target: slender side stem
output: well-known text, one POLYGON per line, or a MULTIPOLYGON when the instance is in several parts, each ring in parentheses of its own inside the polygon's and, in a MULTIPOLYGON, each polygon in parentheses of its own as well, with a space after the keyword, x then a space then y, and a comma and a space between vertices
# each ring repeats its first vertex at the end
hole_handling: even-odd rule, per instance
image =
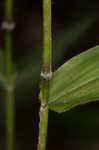
POLYGON ((14 90, 10 89, 10 86, 9 89, 6 89, 6 150, 13 150, 14 148, 14 122, 13 124, 14 120, 13 122, 14 118, 14 114, 13 99, 13 91, 14 90))
POLYGON ((13 0, 6 0, 5 7, 5 16, 8 22, 9 19, 10 20, 12 21, 13 19, 13 0))
POLYGON ((13 72, 12 57, 11 52, 12 54, 12 30, 14 29, 13 18, 13 0, 6 0, 5 3, 5 19, 3 23, 2 22, 2 26, 5 31, 5 46, 6 54, 5 52, 6 57, 5 55, 6 63, 6 91, 5 89, 6 95, 6 150, 13 150, 14 148, 14 109, 13 105, 14 101, 13 96, 14 87, 13 84, 13 72))
POLYGON ((6 59, 6 76, 7 84, 11 86, 13 77, 13 71, 12 58, 12 54, 11 56, 12 50, 12 36, 11 32, 7 31, 6 30, 5 37, 5 42, 6 56, 5 55, 6 59))
POLYGON ((12 66, 11 55, 12 45, 11 34, 10 32, 6 32, 6 46, 5 44, 6 52, 6 78, 7 82, 6 89, 6 150, 13 150, 14 148, 14 109, 13 102, 14 104, 13 93, 13 77, 12 66))
POLYGON ((40 109, 40 116, 39 133, 38 150, 45 150, 46 148, 47 129, 48 127, 48 103, 49 89, 49 85, 52 74, 51 71, 51 0, 43 0, 43 66, 41 74, 42 79, 40 93, 41 106, 40 109))

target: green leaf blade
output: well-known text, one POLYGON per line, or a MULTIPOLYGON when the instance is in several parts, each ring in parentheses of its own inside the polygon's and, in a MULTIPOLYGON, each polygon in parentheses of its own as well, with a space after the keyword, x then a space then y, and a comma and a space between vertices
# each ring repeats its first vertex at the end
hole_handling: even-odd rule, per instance
POLYGON ((53 78, 50 84, 50 89, 49 98, 48 105, 49 103, 49 108, 53 110, 58 112, 62 112, 72 108, 73 107, 80 104, 86 103, 90 101, 98 100, 99 98, 99 46, 96 46, 96 47, 86 51, 74 57, 70 60, 64 64, 53 74, 53 78))

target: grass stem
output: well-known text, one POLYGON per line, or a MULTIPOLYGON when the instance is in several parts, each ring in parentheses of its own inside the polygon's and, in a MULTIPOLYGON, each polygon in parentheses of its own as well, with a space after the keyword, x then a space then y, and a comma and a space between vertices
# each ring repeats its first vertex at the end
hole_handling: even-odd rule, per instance
POLYGON ((45 150, 46 148, 47 131, 48 125, 48 112, 49 112, 48 108, 48 104, 49 88, 49 83, 52 76, 51 71, 51 0, 43 0, 43 65, 41 75, 42 79, 41 83, 40 94, 41 105, 40 110, 40 116, 39 133, 38 150, 45 150))
POLYGON ((13 95, 14 91, 13 78, 13 71, 12 54, 12 30, 14 29, 13 18, 13 0, 6 0, 5 3, 5 19, 3 23, 2 22, 2 27, 5 31, 5 49, 6 53, 5 53, 6 69, 5 67, 6 71, 6 84, 5 88, 6 88, 5 92, 7 93, 5 95, 6 99, 6 150, 13 150, 14 148, 14 105, 13 107, 14 100, 13 95))

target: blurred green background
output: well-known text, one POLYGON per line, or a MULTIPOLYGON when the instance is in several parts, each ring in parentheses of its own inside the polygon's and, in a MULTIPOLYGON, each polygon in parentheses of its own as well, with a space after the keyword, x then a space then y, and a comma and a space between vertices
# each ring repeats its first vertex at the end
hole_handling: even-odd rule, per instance
MULTIPOLYGON (((13 33, 13 60, 15 71, 15 100, 14 104, 15 110, 15 149, 18 150, 36 150, 36 148, 38 137, 39 111, 40 102, 38 98, 40 78, 41 67, 42 61, 42 33, 42 0, 14 0, 14 18, 16 23, 16 27, 13 33)), ((90 1, 92 0, 68 0, 52 0, 52 45, 53 55, 52 60, 53 64, 53 72, 62 64, 72 57, 92 47, 97 45, 99 40, 99 0, 90 1)), ((90 150, 99 150, 99 102, 95 102, 90 104, 82 105, 62 114, 58 114, 54 112, 49 112, 49 124, 48 131, 47 150, 90 150)), ((5 93, 3 88, 0 84, 0 149, 5 150, 5 93)), ((1 28, 1 24, 3 20, 4 16, 4 10, 5 2, 4 0, 0 0, 0 47, 3 51, 0 50, 0 78, 4 73, 4 59, 2 59, 5 53, 4 47, 5 43, 5 37, 4 32, 1 28)))

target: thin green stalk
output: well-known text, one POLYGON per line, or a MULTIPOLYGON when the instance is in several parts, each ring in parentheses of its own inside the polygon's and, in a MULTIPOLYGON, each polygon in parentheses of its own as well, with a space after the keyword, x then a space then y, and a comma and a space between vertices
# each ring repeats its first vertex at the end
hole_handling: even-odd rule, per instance
POLYGON ((5 67, 6 71, 6 87, 5 85, 6 91, 5 89, 6 95, 6 150, 13 150, 14 148, 14 111, 13 102, 14 104, 13 93, 14 89, 13 82, 13 72, 12 57, 11 52, 12 54, 12 30, 14 29, 13 18, 13 0, 6 0, 5 3, 5 19, 3 23, 2 22, 2 27, 5 31, 5 47, 6 53, 5 53, 6 69, 5 67))
POLYGON ((43 45, 44 43, 43 50, 43 73, 48 74, 50 73, 51 69, 51 0, 43 0, 43 45))
POLYGON ((6 21, 13 21, 13 0, 6 0, 5 3, 5 15, 6 21))
POLYGON ((45 150, 46 148, 47 131, 48 125, 48 112, 49 112, 48 108, 48 104, 49 88, 49 84, 51 77, 52 73, 51 75, 51 0, 43 0, 43 66, 41 74, 42 79, 40 93, 41 106, 40 109, 40 116, 39 133, 38 150, 45 150))
POLYGON ((48 108, 47 106, 44 110, 41 106, 40 111, 40 123, 39 127, 40 125, 39 130, 39 140, 38 138, 39 141, 38 146, 38 150, 45 150, 46 148, 46 141, 47 135, 48 121, 48 108))
POLYGON ((14 148, 14 122, 13 124, 14 120, 14 114, 13 99, 13 91, 14 90, 10 89, 10 87, 6 89, 6 150, 13 150, 14 148))
POLYGON ((12 45, 11 34, 10 32, 6 32, 6 41, 5 45, 6 51, 6 83, 7 81, 6 86, 6 150, 13 150, 14 146, 14 109, 13 105, 14 101, 13 96, 13 77, 12 66, 11 55, 12 45))

